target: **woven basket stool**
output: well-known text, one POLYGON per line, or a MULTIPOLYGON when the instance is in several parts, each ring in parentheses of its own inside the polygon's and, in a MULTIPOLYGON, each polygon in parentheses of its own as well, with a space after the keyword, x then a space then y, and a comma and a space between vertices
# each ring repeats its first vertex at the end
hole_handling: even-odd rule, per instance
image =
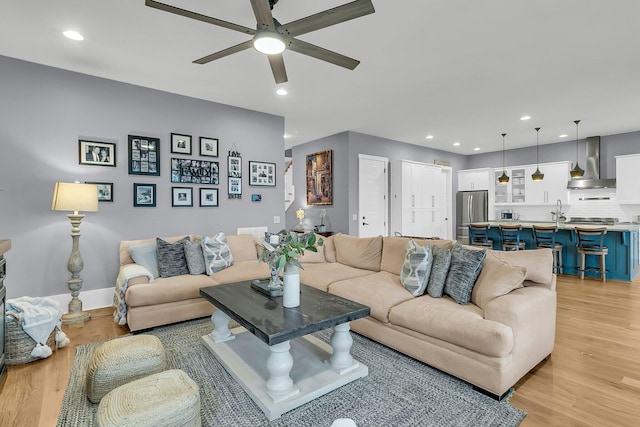
POLYGON ((173 369, 149 376, 123 385, 108 393, 100 402, 95 419, 97 427, 151 427, 164 426, 187 427, 201 427, 199 386, 183 371, 178 369, 173 369))
MULTIPOLYGON (((14 365, 32 362, 38 360, 42 358, 31 356, 31 352, 37 344, 23 329, 17 317, 14 313, 6 313, 5 324, 6 337, 5 340, 5 363, 8 365, 14 365)), ((55 327, 47 339, 46 344, 54 351, 58 348, 55 340, 55 336, 56 330, 55 327)))
POLYGON ((86 393, 89 400, 94 403, 98 403, 104 396, 115 388, 127 383, 165 370, 166 366, 166 357, 164 347, 157 337, 150 335, 135 335, 111 340, 100 345, 95 351, 89 363, 86 380, 86 393))

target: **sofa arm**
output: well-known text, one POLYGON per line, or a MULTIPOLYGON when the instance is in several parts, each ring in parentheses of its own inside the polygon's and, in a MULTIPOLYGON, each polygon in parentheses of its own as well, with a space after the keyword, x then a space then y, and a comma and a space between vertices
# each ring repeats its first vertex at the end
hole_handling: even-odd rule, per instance
POLYGON ((139 284, 144 284, 149 283, 153 281, 153 276, 151 272, 145 267, 134 263, 130 263, 132 264, 127 264, 120 267, 118 278, 118 281, 127 281, 127 286, 131 286, 139 284))

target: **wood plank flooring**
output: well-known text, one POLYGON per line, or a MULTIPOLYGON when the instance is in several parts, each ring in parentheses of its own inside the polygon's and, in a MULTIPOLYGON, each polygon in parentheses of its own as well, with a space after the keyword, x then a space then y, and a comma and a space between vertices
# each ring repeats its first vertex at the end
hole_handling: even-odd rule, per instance
MULTIPOLYGON (((573 276, 559 276, 558 281, 558 303, 556 345, 551 357, 539 365, 517 384, 511 403, 528 413, 521 427, 543 426, 635 426, 640 424, 640 277, 631 283, 610 281, 604 283, 591 279, 580 280, 573 276)), ((75 346, 128 334, 127 328, 118 326, 113 322, 110 307, 92 311, 92 319, 82 325, 64 325, 63 329, 72 341, 71 345, 57 351, 48 359, 23 365, 9 367, 8 374, 0 391, 0 427, 48 427, 55 426, 75 351, 75 346)))

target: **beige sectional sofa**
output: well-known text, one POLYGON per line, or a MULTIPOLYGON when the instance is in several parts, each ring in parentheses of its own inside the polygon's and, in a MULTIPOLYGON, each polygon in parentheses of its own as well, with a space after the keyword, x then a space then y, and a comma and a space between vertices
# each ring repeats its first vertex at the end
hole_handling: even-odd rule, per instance
MULTIPOLYGON (((552 253, 548 249, 514 252, 501 252, 488 250, 480 273, 474 285, 470 304, 462 305, 447 296, 433 298, 426 294, 416 297, 402 286, 400 279, 408 238, 394 237, 361 238, 339 234, 326 239, 318 253, 309 252, 300 260, 305 268, 300 271, 301 283, 368 305, 371 309, 371 316, 350 323, 352 330, 470 383, 485 392, 500 398, 522 377, 552 352, 555 338, 556 300, 552 253)), ((200 287, 266 277, 269 273, 267 265, 256 262, 261 245, 250 235, 226 236, 235 262, 232 266, 212 275, 185 275, 167 278, 157 278, 150 283, 146 276, 130 279, 126 291, 127 321, 132 331, 209 315, 214 311, 213 306, 198 296, 200 287)), ((121 241, 120 254, 121 271, 134 265, 127 247, 154 240, 121 241)), ((417 240, 418 243, 450 248, 457 242, 446 240, 417 240)), ((170 242, 177 241, 180 237, 165 239, 170 242)))

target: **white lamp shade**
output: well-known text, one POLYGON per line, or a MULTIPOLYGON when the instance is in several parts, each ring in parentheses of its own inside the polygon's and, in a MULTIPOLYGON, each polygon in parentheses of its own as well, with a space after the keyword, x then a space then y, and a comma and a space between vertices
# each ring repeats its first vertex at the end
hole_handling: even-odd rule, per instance
POLYGON ((80 211, 89 212, 94 212, 98 211, 98 197, 97 184, 68 183, 58 182, 55 184, 51 210, 60 211, 71 211, 76 212, 80 211))

